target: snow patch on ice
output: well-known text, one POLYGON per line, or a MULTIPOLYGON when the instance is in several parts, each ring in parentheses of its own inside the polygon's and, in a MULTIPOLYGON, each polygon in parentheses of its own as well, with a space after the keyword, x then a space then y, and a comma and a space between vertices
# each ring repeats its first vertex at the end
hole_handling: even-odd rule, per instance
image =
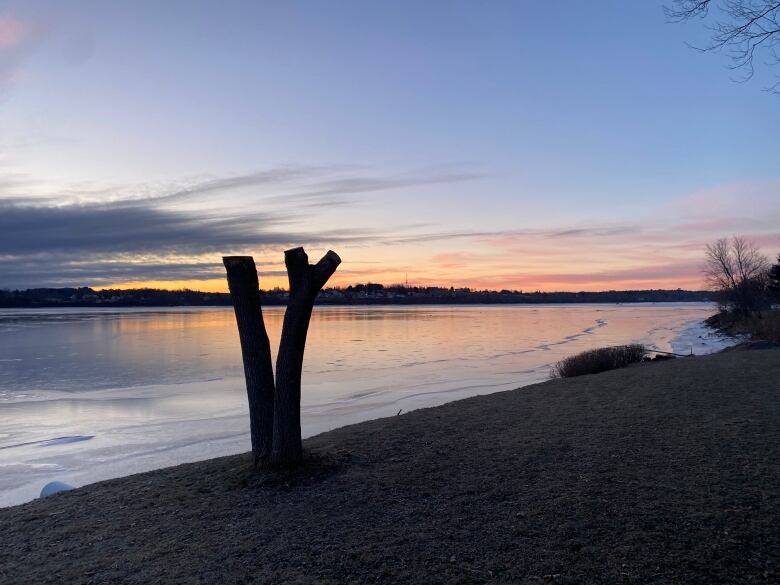
POLYGON ((742 339, 738 337, 727 336, 710 327, 702 320, 697 319, 686 322, 675 338, 671 342, 671 347, 673 352, 681 354, 705 355, 715 353, 740 342, 742 339))

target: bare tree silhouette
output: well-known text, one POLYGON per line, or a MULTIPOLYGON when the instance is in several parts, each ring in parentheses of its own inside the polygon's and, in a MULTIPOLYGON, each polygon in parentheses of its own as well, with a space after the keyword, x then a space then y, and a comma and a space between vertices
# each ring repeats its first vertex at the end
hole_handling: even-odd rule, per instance
POLYGON ((250 414, 252 448, 255 464, 267 460, 274 466, 284 467, 297 465, 303 458, 300 424, 301 377, 306 338, 315 299, 317 295, 340 264, 341 258, 331 250, 315 265, 311 265, 303 248, 298 247, 284 252, 289 282, 289 301, 285 313, 276 367, 276 382, 272 371, 270 346, 262 315, 259 293, 259 283, 254 260, 249 256, 231 256, 223 258, 236 317, 242 351, 250 414))
MULTIPOLYGON (((674 0, 673 4, 664 8, 667 18, 673 22, 685 21, 698 17, 706 18, 711 8, 716 7, 719 13, 713 24, 708 26, 712 33, 711 42, 702 47, 692 46, 698 50, 706 52, 725 50, 731 60, 731 69, 740 73, 736 81, 744 82, 753 77, 755 60, 759 55, 767 57, 765 63, 771 66, 780 63, 780 57, 775 49, 780 43, 780 1, 774 0, 674 0)), ((780 93, 780 79, 765 89, 773 93, 780 93)))
POLYGON ((767 257, 762 254, 754 243, 743 237, 735 236, 730 239, 720 239, 706 246, 706 256, 705 275, 710 286, 719 293, 721 306, 747 316, 759 307, 764 298, 770 265, 767 257))

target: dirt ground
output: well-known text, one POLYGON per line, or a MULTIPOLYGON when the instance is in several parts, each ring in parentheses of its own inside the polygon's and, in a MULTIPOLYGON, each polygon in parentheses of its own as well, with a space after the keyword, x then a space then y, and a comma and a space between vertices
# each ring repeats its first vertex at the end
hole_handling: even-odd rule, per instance
POLYGON ((780 350, 768 349, 651 363, 591 376, 559 380, 342 428, 307 440, 308 465, 297 473, 254 472, 248 455, 221 458, 113 480, 0 511, 0 580, 1 584, 172 583, 780 583, 780 350))

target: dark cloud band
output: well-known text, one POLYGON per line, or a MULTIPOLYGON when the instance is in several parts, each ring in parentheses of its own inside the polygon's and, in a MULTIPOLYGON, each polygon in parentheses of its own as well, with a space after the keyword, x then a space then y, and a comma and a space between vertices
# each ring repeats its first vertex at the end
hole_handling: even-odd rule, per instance
POLYGON ((18 176, 0 177, 0 288, 102 284, 126 280, 191 280, 213 278, 221 274, 221 266, 210 263, 156 263, 143 261, 143 257, 199 257, 220 254, 261 252, 269 248, 280 249, 297 245, 326 246, 361 244, 389 239, 389 233, 378 234, 372 229, 335 227, 316 230, 298 230, 297 226, 304 225, 313 207, 344 204, 346 195, 413 187, 419 185, 473 180, 479 175, 463 173, 422 173, 393 176, 369 176, 344 165, 327 167, 288 167, 238 176, 209 179, 142 196, 119 195, 107 200, 77 203, 78 193, 68 189, 64 204, 54 196, 24 197, 25 179, 18 176), (248 190, 255 191, 227 210, 214 205, 214 200, 220 196, 248 190))

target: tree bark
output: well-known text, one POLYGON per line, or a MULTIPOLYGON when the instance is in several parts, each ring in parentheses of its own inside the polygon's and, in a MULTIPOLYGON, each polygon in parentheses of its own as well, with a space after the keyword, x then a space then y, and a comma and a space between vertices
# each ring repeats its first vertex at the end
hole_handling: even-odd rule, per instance
POLYGON ((255 465, 270 455, 273 431, 274 399, 275 392, 270 345, 264 323, 260 301, 258 276, 253 258, 249 256, 231 256, 222 258, 227 274, 228 283, 237 323, 242 353, 250 416, 250 426, 252 449, 255 465))
POLYGON ((276 364, 276 393, 274 403, 272 450, 270 460, 272 465, 284 467, 294 466, 302 460, 302 449, 300 419, 301 375, 306 338, 313 306, 317 295, 341 262, 339 256, 331 250, 315 265, 308 264, 308 257, 303 248, 294 248, 285 252, 285 263, 288 271, 289 289, 289 302, 285 313, 279 351, 276 364))

